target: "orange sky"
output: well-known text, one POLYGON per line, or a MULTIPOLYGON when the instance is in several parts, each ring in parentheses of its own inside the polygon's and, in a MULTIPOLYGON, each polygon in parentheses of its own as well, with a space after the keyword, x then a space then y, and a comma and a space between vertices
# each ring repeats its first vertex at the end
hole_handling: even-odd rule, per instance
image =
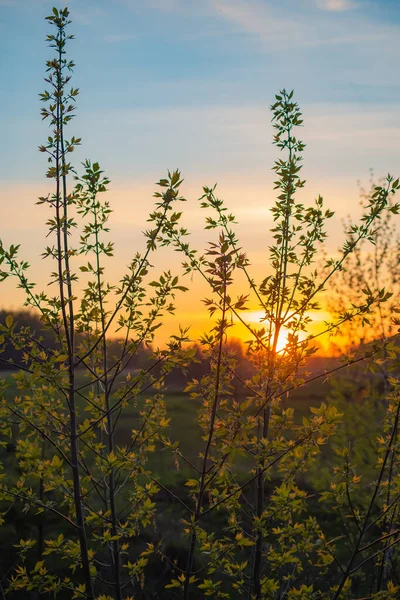
MULTIPOLYGON (((45 237, 47 231, 44 222, 49 215, 45 206, 34 206, 31 197, 43 193, 43 186, 27 186, 10 187, 9 196, 11 200, 7 214, 2 224, 4 245, 21 241, 20 257, 31 262, 30 278, 38 284, 38 291, 46 289, 48 272, 55 268, 49 260, 43 261, 39 258, 44 244, 49 242, 45 237)), ((106 275, 115 284, 122 276, 129 257, 146 248, 141 231, 147 227, 146 219, 147 213, 153 202, 152 195, 153 186, 133 186, 117 189, 112 185, 108 194, 114 210, 110 220, 111 229, 110 238, 115 240, 116 250, 114 259, 106 259, 106 275), (132 198, 132 211, 127 210, 128 197, 132 198), (140 196, 147 197, 147 202, 140 202, 140 196)), ((268 245, 271 239, 271 218, 268 208, 274 197, 272 192, 254 187, 231 187, 221 184, 221 191, 225 189, 227 200, 240 221, 235 228, 251 263, 250 272, 259 283, 269 271, 268 262, 268 245)), ((190 289, 185 293, 178 292, 176 299, 176 317, 166 316, 163 327, 157 331, 157 342, 164 345, 170 335, 177 333, 179 325, 190 328, 190 335, 194 340, 213 326, 202 300, 211 295, 206 283, 197 273, 181 277, 181 283, 190 289)), ((198 189, 184 183, 182 191, 187 193, 188 201, 180 206, 185 211, 181 222, 191 230, 190 243, 202 253, 208 241, 216 240, 216 231, 204 231, 202 227, 207 213, 199 208, 195 195, 198 189)), ((181 257, 170 248, 163 248, 157 253, 152 255, 150 261, 155 266, 154 277, 164 269, 169 269, 179 275, 181 257)), ((2 284, 2 306, 14 310, 20 307, 24 297, 22 291, 15 289, 15 280, 10 278, 2 284)), ((242 313, 244 319, 253 326, 261 321, 262 314, 255 298, 250 298, 249 310, 242 313)), ((322 310, 310 313, 313 322, 308 332, 313 335, 323 330, 323 322, 329 319, 329 314, 322 310)), ((249 339, 249 333, 238 321, 230 330, 230 335, 244 341, 249 339)), ((331 244, 337 245, 342 235, 338 230, 341 226, 338 216, 330 229, 334 236, 331 244)), ((232 294, 247 294, 244 278, 239 277, 232 294)), ((327 351, 330 342, 319 339, 323 350, 327 351)), ((76 268, 85 260, 77 259, 76 268)), ((357 191, 356 186, 353 192, 356 198, 357 191)), ((283 334, 280 346, 285 341, 283 334)))
MULTIPOLYGON (((108 196, 114 212, 109 220, 117 251, 108 271, 111 282, 119 281, 130 258, 145 245, 141 234, 153 204, 154 182, 165 176, 166 170, 180 168, 185 179, 181 192, 187 197, 183 222, 192 233, 192 244, 201 251, 212 236, 203 232, 204 214, 197 205, 203 186, 218 183, 217 194, 238 217, 237 233, 252 265, 251 273, 259 283, 268 273, 271 215, 269 211, 275 200, 272 167, 280 152, 273 146, 269 107, 280 88, 293 89, 304 115, 304 126, 297 134, 306 144, 302 177, 308 182, 298 199, 309 205, 319 193, 335 214, 329 225, 328 253, 334 256, 343 241, 342 219, 350 214, 354 220, 360 212, 357 182, 368 183, 370 166, 376 170, 376 177, 400 173, 400 107, 396 72, 400 55, 400 12, 396 2, 337 0, 308 0, 271 3, 258 0, 152 0, 147 2, 105 1, 71 1, 71 31, 76 37, 67 50, 76 63, 72 84, 80 88, 77 116, 68 127, 68 135, 82 136, 83 144, 72 156, 77 169, 86 157, 99 162, 112 182, 108 196)), ((44 19, 53 2, 46 0, 37 3, 30 0, 0 0, 4 22, 0 42, 3 56, 7 56, 0 126, 7 143, 0 150, 0 237, 5 245, 21 243, 20 256, 31 263, 31 278, 44 290, 51 265, 39 258, 46 241, 46 208, 35 206, 36 199, 50 191, 45 176, 46 160, 36 149, 49 135, 46 122, 40 122, 38 93, 44 90, 45 61, 52 53, 44 41, 49 26, 44 19)), ((208 316, 200 300, 209 292, 195 276, 191 291, 177 299, 177 318, 168 320, 158 339, 163 343, 179 324, 190 326, 194 338, 210 326, 208 316)), ((10 279, 0 286, 0 307, 19 308, 24 298, 10 279)), ((154 260, 157 272, 167 268, 179 273, 179 257, 164 249, 154 260)), ((310 331, 314 334, 328 316, 320 311, 310 331)), ((232 335, 243 337, 242 331, 232 331, 232 335)), ((259 310, 255 302, 250 310, 259 310)))

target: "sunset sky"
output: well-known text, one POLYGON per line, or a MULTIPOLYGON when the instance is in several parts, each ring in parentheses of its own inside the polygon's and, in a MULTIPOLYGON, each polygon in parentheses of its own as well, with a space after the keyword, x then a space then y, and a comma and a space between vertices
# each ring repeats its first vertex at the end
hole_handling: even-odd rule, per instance
MULTIPOLYGON (((342 217, 359 214, 357 181, 367 184, 371 166, 378 176, 400 173, 400 3, 395 0, 70 0, 71 29, 77 38, 69 44, 68 55, 76 62, 74 85, 80 88, 77 117, 69 127, 70 134, 83 137, 83 145, 74 157, 76 166, 86 157, 99 161, 112 181, 108 197, 114 210, 111 223, 117 250, 111 273, 117 280, 130 256, 144 247, 140 232, 146 228, 146 214, 151 210, 154 185, 169 169, 179 168, 186 180, 182 189, 187 198, 185 223, 193 232, 193 242, 201 246, 208 237, 201 233, 203 215, 196 204, 204 185, 218 184, 218 193, 239 218, 238 232, 259 280, 267 273, 266 261, 271 219, 268 211, 274 200, 272 165, 278 153, 272 142, 269 107, 280 88, 293 89, 306 119, 300 137, 306 142, 303 175, 308 182, 301 200, 311 203, 319 192, 336 215, 330 226, 329 250, 335 251, 342 239, 342 217)), ((47 268, 38 257, 45 243, 47 210, 34 204, 37 197, 50 191, 44 176, 46 160, 36 149, 49 135, 46 123, 40 122, 38 93, 43 91, 44 62, 53 55, 43 39, 50 30, 44 19, 55 2, 44 0, 0 0, 1 103, 0 126, 2 141, 0 152, 1 201, 0 206, 0 236, 6 244, 21 242, 21 255, 32 263, 32 279, 45 286, 47 268)), ((192 325, 195 332, 207 326, 207 316, 198 299, 206 290, 197 282, 196 292, 179 301, 179 322, 192 325)), ((0 305, 16 309, 22 300, 8 281, 0 289, 0 305)), ((166 252, 157 263, 159 267, 179 269, 178 261, 166 252)))

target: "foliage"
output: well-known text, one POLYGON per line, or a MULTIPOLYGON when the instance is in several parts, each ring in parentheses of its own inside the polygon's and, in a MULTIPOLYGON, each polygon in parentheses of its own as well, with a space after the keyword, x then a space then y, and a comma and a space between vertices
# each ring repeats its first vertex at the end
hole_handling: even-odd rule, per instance
MULTIPOLYGON (((396 332, 397 320, 392 318, 397 309, 397 302, 399 295, 400 264, 398 259, 399 255, 399 242, 395 219, 397 212, 397 205, 392 205, 389 197, 389 209, 383 214, 378 226, 371 233, 371 243, 367 247, 364 241, 356 246, 346 265, 336 276, 328 304, 331 313, 343 321, 340 329, 335 331, 342 351, 347 346, 349 351, 361 342, 365 344, 378 339, 384 342, 396 332), (363 295, 369 298, 370 310, 354 314, 354 309, 360 302, 363 295), (348 311, 350 305, 353 310, 348 311)), ((370 197, 379 189, 372 170, 368 190, 360 188, 360 206, 364 211, 370 197)), ((349 217, 344 228, 353 236, 353 223, 349 217)))
MULTIPOLYGON (((74 113, 78 90, 69 87, 73 63, 66 58, 68 9, 54 10, 47 20, 57 33, 46 38, 57 56, 48 62, 42 117, 50 122, 51 134, 40 149, 48 158, 47 178, 54 182, 54 192, 38 201, 53 211, 48 223, 50 243, 42 256, 55 264, 50 281, 54 295, 38 291, 28 277, 29 263, 19 257, 19 246, 0 247, 1 279, 13 277, 26 294, 26 305, 36 311, 54 343, 49 344, 28 326, 18 327, 10 314, 0 327, 2 348, 15 348, 20 369, 14 376, 18 395, 7 395, 5 379, 1 386, 1 445, 15 444, 15 464, 1 473, 2 521, 15 506, 33 526, 15 547, 17 558, 2 580, 10 597, 22 591, 71 598, 104 598, 159 597, 152 588, 151 575, 163 564, 168 576, 163 598, 340 599, 367 591, 371 598, 397 598, 397 515, 400 496, 398 464, 399 381, 387 373, 397 371, 398 347, 393 340, 370 346, 346 362, 384 361, 387 406, 372 479, 364 486, 344 442, 339 445, 330 488, 320 494, 321 505, 340 517, 342 532, 332 534, 304 482, 329 438, 334 434, 342 415, 333 404, 321 404, 299 423, 293 409, 282 407, 282 397, 311 380, 304 367, 315 351, 315 336, 309 335, 310 311, 318 310, 320 298, 337 274, 342 274, 362 243, 377 242, 377 227, 400 209, 392 200, 400 182, 390 176, 366 198, 361 222, 350 225, 338 258, 328 258, 320 272, 315 266, 326 236, 326 222, 334 216, 319 196, 311 207, 298 202, 295 193, 306 185, 301 178, 303 143, 296 135, 303 119, 292 92, 280 91, 272 106, 274 142, 284 156, 275 161, 277 199, 272 207, 271 244, 262 282, 251 277, 251 265, 234 231, 235 218, 216 195, 216 186, 204 188, 199 204, 207 212, 205 228, 217 234, 202 254, 192 247, 176 206, 182 200, 180 171, 173 171, 159 181, 155 209, 149 216, 145 251, 136 253, 118 285, 106 282, 104 265, 115 249, 108 237, 109 202, 102 200, 110 182, 96 161, 85 160, 81 174, 68 161, 80 138, 64 136, 74 113), (187 289, 170 270, 152 278, 151 254, 168 245, 182 255, 184 275, 198 274, 209 284, 209 297, 203 301, 213 320, 211 329, 199 340, 209 368, 198 379, 188 380, 186 389, 196 406, 202 447, 193 461, 168 434, 169 419, 164 398, 166 376, 175 368, 186 369, 198 354, 184 330, 172 336, 166 348, 155 350, 144 367, 129 369, 141 348, 152 344, 163 317, 174 312, 174 295, 187 289), (185 549, 181 556, 166 547, 164 531, 149 536, 159 516, 160 495, 166 494, 179 518, 176 536, 185 549), (185 464, 184 486, 175 489, 149 468, 151 455, 163 451, 177 464, 185 464), (238 371, 237 359, 228 342, 235 319, 249 331, 247 358, 252 364, 252 374, 244 379, 238 371), (122 446, 115 440, 130 407, 136 410, 129 443, 122 446), (255 301, 264 315, 256 328, 246 321, 246 311, 255 301), (248 293, 234 293, 236 276, 245 277, 248 293), (117 351, 110 341, 116 330, 122 332, 117 351), (283 348, 279 348, 282 335, 287 337, 283 348)), ((376 304, 380 310, 390 294, 379 286, 362 289, 326 328, 326 334, 361 315, 366 320, 376 304)))
MULTIPOLYGON (((197 271, 207 280, 214 295, 205 302, 211 314, 220 313, 221 317, 211 334, 204 336, 203 343, 210 346, 210 379, 204 379, 189 386, 204 398, 204 408, 208 417, 205 439, 206 445, 196 477, 187 483, 195 493, 191 519, 189 555, 185 571, 171 585, 183 588, 183 598, 189 598, 189 589, 199 572, 223 574, 232 581, 223 592, 223 579, 211 594, 230 594, 239 592, 248 598, 283 597, 303 584, 305 565, 313 582, 312 597, 325 597, 330 591, 336 598, 349 582, 350 572, 337 573, 334 548, 327 545, 323 532, 315 521, 308 521, 306 495, 297 485, 299 478, 305 476, 321 447, 334 431, 340 415, 333 406, 323 406, 300 425, 294 422, 292 411, 282 411, 280 402, 285 393, 305 383, 308 376, 299 370, 315 349, 312 336, 300 337, 310 325, 309 311, 319 309, 318 300, 332 278, 344 269, 348 259, 362 241, 374 242, 374 225, 385 213, 390 197, 399 185, 389 175, 384 187, 376 187, 366 204, 360 225, 352 226, 343 245, 339 259, 326 259, 321 279, 313 264, 325 238, 325 221, 334 215, 331 211, 323 209, 323 200, 318 196, 314 207, 306 207, 295 200, 295 191, 306 183, 300 178, 302 144, 293 131, 302 124, 301 113, 291 94, 282 91, 272 107, 276 146, 287 153, 287 160, 277 159, 274 168, 279 179, 274 184, 280 195, 271 210, 275 224, 271 231, 274 243, 270 248, 270 273, 258 286, 249 273, 249 263, 231 227, 235 220, 215 193, 215 188, 205 187, 200 205, 216 214, 206 218, 206 228, 221 230, 217 241, 203 257, 186 242, 187 231, 175 223, 163 243, 172 245, 186 256, 184 267, 187 273, 197 271), (236 376, 235 365, 223 351, 223 338, 233 321, 232 314, 246 327, 250 335, 248 356, 255 366, 255 376, 242 384, 250 397, 242 404, 230 398, 229 379, 236 376), (249 297, 241 295, 234 300, 227 292, 238 269, 244 272, 251 292, 264 313, 262 320, 266 325, 255 329, 247 323, 241 311, 246 309, 249 297), (216 508, 225 512, 225 536, 215 540, 214 548, 201 544, 207 530, 207 519, 216 508), (240 467, 230 456, 244 454, 252 477, 244 481, 240 467), (197 546, 199 555, 212 553, 209 572, 203 559, 197 571, 192 567, 197 546), (238 534, 251 549, 251 560, 244 561, 235 538, 238 534), (284 328, 288 340, 283 351, 278 351, 278 340, 284 328), (209 451, 213 446, 221 448, 219 456, 211 457, 209 451), (337 591, 326 582, 341 580, 337 591), (234 580, 232 564, 241 565, 234 580), (229 374, 224 387, 221 381, 227 369, 229 374), (272 483, 274 476, 279 478, 279 484, 272 483), (310 564, 317 570, 312 575, 310 564)), ((353 315, 368 314, 375 301, 388 299, 389 295, 366 290, 352 307, 353 315)), ((344 317, 340 314, 335 322, 327 324, 327 333, 342 325, 344 317)), ((378 348, 372 348, 362 358, 375 356, 378 348)), ((389 206, 393 213, 398 211, 398 205, 389 206)), ((200 422, 203 426, 204 413, 200 413, 200 422)))
POLYGON ((48 221, 49 237, 55 243, 46 247, 43 257, 55 263, 50 282, 56 290, 54 297, 39 291, 28 278, 29 263, 18 258, 19 245, 0 249, 0 260, 4 267, 2 278, 13 276, 26 294, 26 305, 39 311, 43 327, 52 332, 56 345, 44 345, 42 336, 36 337, 29 327, 18 328, 9 315, 1 328, 7 343, 22 351, 21 370, 15 376, 19 395, 10 401, 4 398, 1 409, 3 439, 15 438, 18 475, 14 481, 3 478, 1 492, 4 501, 21 502, 26 512, 40 515, 45 511, 57 517, 64 525, 67 535, 61 534, 54 539, 46 537, 43 517, 37 517, 37 539, 22 540, 19 546, 20 561, 9 578, 9 590, 32 589, 55 594, 68 589, 72 597, 94 598, 99 581, 110 580, 114 598, 122 598, 122 588, 139 585, 146 562, 135 542, 142 528, 147 527, 154 517, 154 496, 158 489, 146 470, 148 455, 153 452, 162 431, 168 424, 163 397, 163 379, 172 367, 187 362, 181 343, 184 337, 175 336, 166 351, 157 351, 145 368, 126 374, 126 370, 144 344, 150 344, 163 315, 174 311, 173 299, 177 290, 184 290, 172 272, 166 272, 151 281, 149 256, 156 249, 158 236, 173 215, 172 207, 178 200, 176 173, 166 198, 157 204, 157 211, 149 219, 153 227, 146 232, 146 251, 135 255, 126 274, 117 287, 104 282, 104 260, 113 254, 113 244, 103 238, 108 234, 109 203, 101 199, 110 183, 97 162, 85 161, 82 175, 78 175, 69 161, 69 156, 81 141, 78 137, 65 138, 66 127, 74 116, 77 89, 69 88, 73 63, 65 58, 66 44, 72 37, 66 33, 69 11, 54 9, 48 21, 57 31, 46 39, 57 55, 47 62, 47 90, 40 96, 43 102, 42 117, 50 121, 51 135, 40 150, 47 155, 49 164, 46 176, 54 182, 54 193, 38 200, 54 212, 48 221), (130 442, 127 446, 115 446, 115 433, 129 403, 138 407, 130 442), (65 561, 74 577, 63 573, 53 575, 45 558, 52 554, 65 561), (117 326, 125 331, 116 356, 110 355, 109 336, 117 326), (79 269, 87 281, 78 302, 79 277, 72 266, 86 257, 79 269), (26 566, 26 553, 35 544, 40 561, 26 566), (72 232, 80 227, 79 245, 72 246, 72 232), (77 368, 85 370, 86 382, 77 380, 77 368), (69 192, 71 175, 76 181, 69 192), (145 397, 150 387, 153 391, 151 397, 145 397))

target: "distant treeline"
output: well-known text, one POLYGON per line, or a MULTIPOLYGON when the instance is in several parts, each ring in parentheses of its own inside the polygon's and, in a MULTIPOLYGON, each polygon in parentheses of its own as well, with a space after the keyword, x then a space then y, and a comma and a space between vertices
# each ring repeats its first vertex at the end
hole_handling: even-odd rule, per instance
MULTIPOLYGON (((56 349, 57 345, 55 336, 51 329, 45 328, 38 315, 28 310, 9 311, 0 308, 0 325, 4 324, 6 317, 11 314, 17 331, 23 327, 29 327, 34 337, 41 338, 44 346, 50 349, 56 349)), ((196 361, 192 361, 185 374, 176 368, 165 378, 169 390, 175 392, 183 391, 190 380, 199 379, 205 374, 209 372, 209 365, 199 345, 193 344, 196 348, 196 361)), ((239 377, 234 379, 232 383, 235 392, 246 393, 246 389, 240 381, 250 379, 254 372, 254 368, 246 356, 246 348, 239 339, 232 339, 227 342, 228 349, 235 355, 237 362, 236 372, 239 377)), ((1 342, 0 347, 0 371, 8 371, 16 369, 15 365, 23 364, 23 350, 17 348, 9 343, 1 342)), ((128 370, 132 371, 148 368, 154 360, 154 348, 142 344, 129 362, 128 370)), ((313 356, 307 361, 306 370, 313 374, 329 370, 337 365, 339 359, 335 357, 323 357, 313 356)), ((108 347, 109 363, 114 362, 116 356, 120 355, 120 347, 123 339, 116 337, 108 340, 108 347)), ((77 345, 81 342, 84 334, 77 333, 77 345)))
MULTIPOLYGON (((43 325, 39 315, 27 310, 12 311, 0 309, 0 325, 4 325, 7 316, 11 314, 17 331, 25 327, 29 328, 34 338, 40 339, 43 346, 49 349, 57 349, 57 342, 53 331, 43 325)), ((192 361, 185 374, 176 368, 167 376, 166 383, 173 392, 183 391, 188 381, 194 378, 199 379, 209 371, 209 366, 199 345, 193 344, 196 348, 196 361, 192 361)), ((0 371, 8 371, 18 369, 15 365, 24 364, 23 355, 24 349, 20 349, 10 343, 4 342, 0 343, 0 371)), ((233 339, 228 342, 227 346, 237 359, 237 367, 236 371, 240 378, 244 380, 250 378, 253 372, 253 367, 246 357, 245 350, 239 339, 233 339)), ((142 344, 135 353, 129 363, 128 369, 132 371, 148 368, 154 359, 154 348, 142 344)), ((120 349, 123 338, 114 337, 108 340, 108 353, 110 365, 115 361, 115 357, 120 354, 120 349)), ((77 346, 81 343, 85 334, 78 332, 76 336, 77 346)), ((244 386, 234 380, 233 385, 236 389, 244 386)))
MULTIPOLYGON (((39 315, 28 310, 9 311, 9 310, 0 309, 0 326, 4 324, 7 316, 12 315, 17 333, 22 328, 27 327, 30 329, 33 338, 40 340, 43 346, 51 350, 59 349, 54 332, 51 328, 45 327, 41 320, 39 315)), ((14 368, 13 365, 23 364, 23 353, 26 349, 20 349, 16 347, 9 342, 7 344, 3 342, 0 346, 0 370, 9 370, 14 368)), ((147 364, 153 353, 153 350, 142 345, 130 363, 130 368, 135 369, 142 368, 147 364)), ((122 339, 115 338, 108 341, 109 355, 111 361, 114 355, 118 355, 120 346, 122 339)), ((85 334, 77 332, 76 337, 76 345, 78 346, 83 340, 85 334)))

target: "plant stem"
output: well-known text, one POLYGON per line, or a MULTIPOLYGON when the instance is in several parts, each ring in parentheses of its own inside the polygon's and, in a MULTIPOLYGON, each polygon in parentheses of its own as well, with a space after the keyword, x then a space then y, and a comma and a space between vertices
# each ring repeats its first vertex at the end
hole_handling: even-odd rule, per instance
MULTIPOLYGON (((183 595, 184 600, 189 600, 189 590, 197 539, 195 527, 200 517, 206 486, 206 477, 208 470, 208 457, 214 433, 219 398, 223 343, 226 311, 227 308, 226 303, 227 298, 226 289, 226 280, 224 279, 221 322, 219 334, 218 353, 216 366, 215 383, 215 390, 212 408, 207 442, 204 453, 199 492, 197 500, 190 540, 190 545, 185 575, 183 595)), ((225 273, 226 266, 224 260, 222 268, 225 273)))
MULTIPOLYGON (((108 449, 110 454, 114 453, 114 429, 113 414, 110 408, 110 387, 108 382, 107 359, 107 335, 105 317, 101 276, 100 253, 97 201, 94 193, 93 202, 95 237, 96 270, 98 294, 98 299, 100 311, 103 367, 104 389, 105 403, 107 418, 107 427, 108 449)), ((111 543, 111 558, 113 569, 115 596, 116 600, 122 600, 120 551, 118 539, 114 539, 111 543)), ((115 477, 114 468, 111 468, 108 484, 112 527, 112 537, 118 536, 118 516, 116 507, 115 488, 115 477)))
POLYGON ((68 205, 64 135, 63 94, 64 96, 63 59, 65 40, 64 22, 60 20, 57 25, 58 29, 57 43, 58 51, 58 64, 56 70, 57 77, 56 112, 56 133, 57 137, 56 160, 56 197, 58 261, 59 286, 64 327, 68 351, 68 377, 69 389, 68 400, 70 415, 70 433, 71 465, 73 485, 73 493, 84 580, 87 600, 94 600, 94 594, 91 576, 81 488, 79 462, 79 441, 77 431, 77 422, 75 392, 75 330, 71 274, 69 260, 68 227, 68 205), (66 312, 66 303, 64 295, 64 278, 63 261, 64 261, 67 285, 67 292, 68 318, 66 312), (61 204, 63 211, 63 219, 60 218, 61 204), (61 238, 61 230, 63 234, 63 248, 61 238))

